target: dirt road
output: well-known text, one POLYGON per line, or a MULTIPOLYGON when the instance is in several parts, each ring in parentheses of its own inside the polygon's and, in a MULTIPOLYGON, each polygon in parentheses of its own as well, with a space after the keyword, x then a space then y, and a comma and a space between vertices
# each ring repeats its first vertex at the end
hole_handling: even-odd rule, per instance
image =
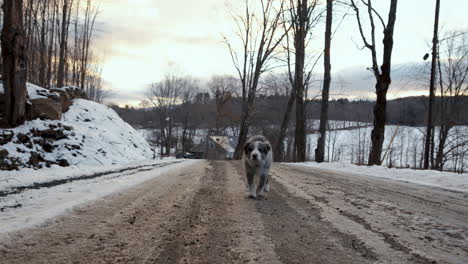
POLYGON ((43 226, 14 233, 0 241, 0 263, 468 263, 468 199, 466 194, 451 192, 379 179, 351 176, 312 169, 278 164, 272 171, 272 189, 265 198, 257 200, 248 199, 241 164, 237 162, 218 162, 201 161, 195 165, 160 176, 139 186, 84 206, 67 215, 57 218, 43 226))

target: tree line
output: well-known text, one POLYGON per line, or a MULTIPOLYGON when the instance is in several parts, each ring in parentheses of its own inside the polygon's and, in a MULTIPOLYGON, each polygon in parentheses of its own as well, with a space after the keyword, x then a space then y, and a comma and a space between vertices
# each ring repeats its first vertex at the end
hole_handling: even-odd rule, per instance
POLYGON ((96 32, 96 19, 99 13, 99 0, 22 0, 10 1, 4 0, 2 8, 2 59, 0 63, 7 105, 5 115, 10 126, 21 124, 24 120, 24 107, 26 98, 25 81, 30 82, 45 88, 71 86, 77 86, 83 89, 91 100, 101 101, 106 94, 102 87, 101 68, 98 56, 92 51, 92 40, 96 32))
MULTIPOLYGON (((275 159, 282 160, 284 148, 284 136, 290 121, 292 106, 295 105, 295 118, 293 148, 293 160, 297 162, 305 162, 307 124, 305 104, 307 99, 311 73, 319 58, 323 57, 324 69, 320 114, 320 134, 315 151, 315 159, 319 162, 324 161, 324 146, 326 139, 326 129, 328 122, 328 102, 330 85, 332 78, 331 73, 332 55, 331 44, 334 32, 339 29, 340 22, 333 28, 333 21, 337 14, 334 7, 345 7, 355 19, 362 49, 369 50, 370 65, 367 69, 374 75, 376 99, 372 109, 373 117, 370 149, 367 159, 367 165, 380 165, 382 161, 383 145, 385 137, 385 126, 388 122, 388 109, 387 94, 392 82, 392 57, 395 39, 395 27, 397 20, 398 0, 388 0, 388 13, 386 17, 377 10, 372 0, 343 0, 339 1, 327 0, 325 7, 321 1, 313 0, 267 0, 253 1, 245 0, 242 12, 233 16, 237 30, 234 38, 224 38, 240 81, 242 89, 242 115, 240 121, 240 130, 238 143, 234 157, 240 158, 244 144, 252 126, 259 82, 264 73, 281 66, 287 69, 291 88, 279 134, 275 138, 275 159), (308 53, 307 46, 311 43, 310 38, 317 33, 317 21, 322 21, 325 16, 324 47, 319 55, 308 53)), ((444 130, 454 128, 452 117, 457 115, 460 108, 457 104, 462 101, 457 98, 468 94, 468 87, 466 78, 468 74, 468 49, 466 43, 466 32, 453 32, 439 42, 439 21, 440 0, 435 0, 435 7, 431 70, 429 86, 430 93, 427 110, 427 124, 424 168, 439 168, 435 149, 437 144, 440 153, 444 149, 446 139, 444 130), (436 89, 440 89, 439 94, 439 116, 434 115, 436 89), (437 118, 440 126, 439 140, 435 140, 434 126, 437 118)))
MULTIPOLYGON (((437 154, 444 151, 449 130, 464 120, 462 113, 466 106, 468 63, 468 46, 466 42, 466 32, 448 32, 443 41, 438 41, 438 31, 434 30, 433 60, 431 64, 431 73, 426 75, 431 81, 427 81, 431 90, 429 100, 423 97, 397 101, 387 101, 387 93, 391 86, 392 60, 398 0, 388 1, 388 16, 383 16, 375 7, 372 0, 357 1, 351 0, 322 2, 317 0, 269 0, 251 1, 242 1, 242 12, 231 14, 237 30, 231 37, 224 36, 224 41, 238 76, 211 81, 210 95, 217 114, 213 120, 214 133, 219 133, 222 127, 230 127, 239 139, 233 158, 240 158, 247 136, 256 132, 271 133, 275 160, 285 160, 285 146, 292 148, 290 157, 293 161, 302 162, 306 160, 306 138, 312 111, 320 120, 318 141, 314 159, 319 162, 324 161, 324 151, 330 117, 345 120, 349 111, 362 116, 349 119, 371 122, 370 147, 366 161, 368 165, 382 164, 386 124, 393 122, 412 125, 427 124, 426 141, 430 143, 425 155, 433 168, 439 168, 437 154), (351 15, 356 22, 362 48, 369 51, 370 65, 367 69, 372 72, 375 82, 376 101, 364 102, 354 108, 345 108, 357 102, 346 102, 340 108, 347 113, 335 114, 338 103, 329 100, 330 87, 332 79, 331 73, 332 55, 331 45, 334 35, 346 15, 351 15), (323 59, 324 69, 320 99, 319 108, 311 93, 314 68, 323 59), (317 25, 325 21, 323 53, 309 53, 313 37, 319 33, 317 25), (277 89, 285 92, 275 98, 272 94, 265 94, 265 90, 271 91, 277 89), (262 124, 274 125, 275 129, 266 131, 258 131, 262 124), (275 122, 269 122, 268 113, 275 113, 275 122), (439 127, 438 140, 434 135, 434 124, 439 127), (269 72, 277 72, 283 68, 283 74, 268 75, 269 72), (337 26, 333 26, 333 17, 338 20, 337 26), (390 108, 396 104, 401 108, 390 108), (266 101, 265 109, 261 108, 266 101)), ((438 28, 437 21, 439 4, 436 0, 436 19, 434 27, 438 28)))

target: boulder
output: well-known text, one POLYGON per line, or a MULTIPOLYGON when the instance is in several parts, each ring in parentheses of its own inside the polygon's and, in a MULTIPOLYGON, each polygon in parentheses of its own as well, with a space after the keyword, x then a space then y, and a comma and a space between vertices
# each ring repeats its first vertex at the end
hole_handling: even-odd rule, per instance
POLYGON ((4 149, 5 148, 0 148, 0 158, 4 158, 8 156, 9 154, 8 150, 4 149))
POLYGON ((3 145, 8 143, 12 140, 13 136, 13 131, 9 130, 0 130, 0 145, 3 145))
POLYGON ((31 109, 32 118, 35 119, 37 118, 55 120, 60 120, 62 115, 62 106, 61 102, 50 98, 40 98, 36 99, 30 100, 31 104, 32 104, 31 109))

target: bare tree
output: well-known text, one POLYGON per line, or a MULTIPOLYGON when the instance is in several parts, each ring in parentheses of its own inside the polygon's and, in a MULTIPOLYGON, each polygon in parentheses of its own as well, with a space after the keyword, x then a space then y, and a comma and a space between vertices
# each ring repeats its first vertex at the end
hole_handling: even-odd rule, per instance
POLYGON ((319 2, 314 0, 309 6, 308 1, 302 1, 298 0, 296 5, 295 0, 290 0, 288 8, 289 12, 284 15, 289 16, 283 20, 291 21, 283 26, 286 34, 284 39, 285 44, 284 46, 286 57, 286 61, 290 83, 292 87, 283 117, 278 137, 274 147, 275 161, 281 161, 284 156, 284 148, 283 144, 289 124, 294 103, 296 103, 296 117, 295 138, 293 152, 293 160, 298 161, 305 161, 306 147, 306 129, 305 108, 304 99, 307 95, 306 89, 311 76, 312 71, 316 63, 306 72, 306 65, 305 61, 306 57, 305 49, 307 45, 309 34, 321 17, 321 13, 315 14, 316 8, 319 2), (294 64, 294 70, 291 68, 294 64), (295 155, 300 152, 300 155, 295 155))
POLYGON ((318 162, 323 162, 324 160, 325 149, 326 131, 328 120, 328 104, 329 94, 331 79, 331 61, 330 63, 331 56, 330 52, 331 46, 332 31, 333 9, 333 0, 327 0, 326 15, 325 43, 324 54, 324 76, 322 92, 321 107, 320 120, 319 131, 319 135, 317 143, 317 147, 315 151, 315 160, 318 162))
POLYGON ((231 118, 231 114, 228 109, 228 104, 236 95, 238 91, 238 81, 235 77, 229 76, 213 76, 207 85, 210 90, 216 105, 216 110, 215 131, 216 135, 225 134, 226 129, 229 127, 230 123, 225 120, 231 118))
POLYGON ((444 40, 446 41, 443 46, 446 56, 440 59, 440 53, 438 53, 438 68, 440 96, 440 109, 439 122, 440 126, 438 136, 438 144, 433 167, 438 170, 442 170, 446 161, 453 151, 458 148, 464 146, 468 146, 468 135, 464 135, 458 133, 450 139, 450 132, 454 126, 458 124, 463 115, 463 97, 468 95, 468 32, 451 32, 444 40))
POLYGON ((62 15, 61 27, 60 38, 60 47, 58 67, 57 80, 57 87, 64 87, 65 75, 65 65, 67 58, 67 53, 68 33, 69 29, 70 19, 71 8, 73 4, 73 0, 63 0, 62 15))
POLYGON ((242 51, 239 53, 233 43, 224 37, 225 42, 229 50, 234 65, 238 73, 240 79, 242 90, 241 98, 242 100, 242 114, 239 134, 239 138, 234 155, 234 159, 240 159, 242 155, 242 151, 248 135, 252 116, 254 103, 257 92, 257 88, 259 81, 261 75, 270 69, 269 61, 278 46, 286 34, 280 30, 282 22, 282 15, 284 8, 284 0, 261 0, 259 4, 260 6, 260 13, 256 12, 253 4, 249 0, 245 0, 245 4, 244 15, 233 16, 238 28, 237 36, 241 39, 242 51))
MULTIPOLYGON (((295 145, 295 150, 294 157, 296 162, 304 162, 306 157, 306 120, 305 115, 304 94, 305 88, 304 79, 305 53, 306 39, 309 27, 309 15, 308 0, 297 0, 296 13, 292 15, 294 19, 292 24, 293 26, 294 36, 295 58, 294 79, 293 88, 295 92, 296 108, 295 145)), ((295 1, 291 0, 292 5, 295 1)))
POLYGON ((359 7, 354 0, 350 0, 352 9, 354 9, 360 34, 365 47, 369 50, 372 56, 372 65, 371 69, 376 80, 375 90, 377 96, 373 111, 374 115, 373 129, 371 135, 371 148, 368 160, 369 165, 381 165, 381 156, 385 133, 387 96, 387 92, 391 83, 391 62, 393 47, 393 36, 396 19, 397 5, 398 0, 391 0, 387 24, 377 11, 373 8, 371 0, 361 1, 367 8, 367 13, 370 25, 370 43, 364 31, 359 7), (375 21, 376 16, 383 29, 383 59, 379 70, 377 54, 377 50, 375 32, 376 28, 375 21))
POLYGON ((170 155, 170 151, 172 146, 173 140, 172 142, 175 114, 175 109, 178 104, 180 104, 180 98, 184 87, 184 79, 176 73, 170 73, 165 76, 163 80, 159 82, 151 84, 147 92, 146 96, 148 100, 154 107, 158 116, 161 135, 161 156, 166 155, 170 155))
POLYGON ((185 77, 183 80, 182 89, 180 99, 181 108, 182 112, 182 135, 181 140, 182 146, 182 150, 184 153, 188 151, 192 136, 194 136, 195 132, 196 125, 192 122, 190 117, 191 113, 191 109, 190 105, 199 91, 199 81, 193 78, 185 77))
POLYGON ((435 15, 432 45, 432 55, 431 72, 430 83, 429 92, 430 90, 427 118, 427 123, 425 143, 424 158, 424 163, 423 168, 427 169, 429 168, 431 148, 433 154, 433 139, 434 135, 433 114, 433 107, 435 95, 436 70, 437 66, 437 60, 438 38, 439 19, 440 5, 440 0, 436 0, 435 15))
POLYGON ((81 69, 79 86, 81 85, 82 88, 85 88, 85 80, 87 72, 87 68, 88 64, 90 51, 89 51, 96 18, 99 12, 99 7, 92 4, 92 0, 87 0, 86 5, 84 21, 84 25, 82 38, 81 55, 81 69))
POLYGON ((3 10, 3 26, 1 38, 1 44, 3 64, 3 82, 6 99, 6 119, 9 126, 15 126, 23 123, 25 119, 25 112, 27 92, 26 89, 26 55, 25 38, 23 26, 23 0, 15 1, 4 1, 2 8, 3 10))

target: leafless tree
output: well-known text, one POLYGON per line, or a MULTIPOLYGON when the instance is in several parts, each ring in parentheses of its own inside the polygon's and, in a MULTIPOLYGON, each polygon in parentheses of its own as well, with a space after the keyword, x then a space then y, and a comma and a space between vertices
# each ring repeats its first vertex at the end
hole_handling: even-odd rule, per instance
POLYGON ((306 149, 306 130, 305 107, 304 101, 307 94, 306 89, 312 74, 312 71, 317 61, 307 70, 305 61, 307 57, 305 49, 311 37, 310 33, 312 28, 316 25, 321 16, 321 12, 316 12, 319 1, 312 1, 309 6, 308 1, 290 0, 284 20, 289 21, 284 26, 285 35, 283 48, 284 48, 286 57, 285 61, 287 66, 289 78, 292 87, 283 117, 278 137, 274 145, 274 154, 275 160, 279 161, 283 159, 284 153, 284 148, 283 144, 289 124, 294 103, 296 103, 296 115, 295 136, 293 152, 293 160, 298 161, 305 161, 306 149))
POLYGON ((182 126, 182 134, 181 138, 182 148, 183 154, 189 150, 191 140, 194 135, 196 131, 196 124, 192 123, 190 117, 191 113, 191 109, 190 105, 199 91, 199 84, 198 80, 189 77, 185 77, 183 81, 181 94, 180 99, 181 109, 183 113, 182 126))
POLYGON ((440 100, 440 109, 439 122, 440 126, 438 136, 438 144, 433 167, 439 170, 443 169, 445 161, 452 151, 460 147, 464 147, 468 148, 468 136, 457 132, 457 136, 450 139, 450 131, 458 122, 464 114, 463 109, 464 106, 461 98, 468 95, 468 32, 450 32, 444 40, 443 50, 438 53, 438 73, 440 100))
POLYGON ((208 84, 208 88, 209 88, 216 105, 216 110, 215 131, 216 135, 221 135, 225 134, 226 130, 230 124, 227 119, 232 119, 232 113, 229 111, 228 106, 229 102, 231 102, 233 98, 237 96, 239 86, 238 81, 235 77, 231 76, 213 76, 208 84))
POLYGON ((57 86, 60 87, 70 85, 79 86, 85 89, 89 86, 87 75, 97 75, 92 71, 96 68, 89 65, 95 61, 93 57, 91 41, 94 36, 96 18, 99 11, 99 0, 85 0, 81 1, 69 0, 23 0, 24 40, 26 48, 26 80, 46 88, 57 86), (74 42, 71 46, 69 42, 70 27, 73 19, 74 42))
POLYGON ((269 70, 272 65, 269 63, 277 48, 286 34, 287 33, 281 31, 282 20, 284 8, 284 0, 262 0, 254 4, 250 0, 245 0, 243 14, 233 17, 238 29, 236 33, 241 43, 241 50, 238 49, 233 40, 224 37, 225 42, 229 50, 232 60, 240 79, 242 91, 241 93, 242 105, 242 115, 240 124, 239 137, 238 143, 235 151, 234 158, 239 159, 241 158, 243 147, 247 139, 249 131, 255 98, 257 93, 257 88, 261 75, 265 72, 269 70))
POLYGON ((331 79, 331 44, 332 32, 333 10, 333 0, 327 0, 326 13, 325 45, 324 52, 324 76, 322 92, 321 107, 320 120, 319 131, 319 135, 317 143, 317 148, 315 152, 315 160, 318 162, 324 162, 326 132, 326 128, 328 121, 328 104, 329 94, 331 79))
POLYGON ((3 10, 3 27, 1 37, 1 44, 3 64, 3 83, 6 99, 6 119, 9 126, 15 126, 23 123, 25 119, 27 90, 26 92, 26 54, 25 37, 23 27, 23 0, 15 1, 4 1, 2 8, 3 10))
POLYGON ((431 71, 430 84, 429 90, 430 92, 429 99, 426 134, 425 142, 424 159, 424 169, 429 169, 430 158, 431 150, 432 148, 432 154, 434 145, 433 142, 434 135, 433 114, 433 106, 435 95, 435 89, 437 61, 438 38, 439 22, 440 4, 440 0, 436 0, 435 15, 432 45, 432 54, 431 71))
MULTIPOLYGON (((166 155, 170 155, 171 148, 173 144, 174 130, 176 115, 177 111, 177 107, 192 100, 197 92, 198 88, 197 81, 180 75, 180 74, 172 72, 166 75, 162 81, 151 84, 146 94, 148 100, 154 108, 158 116, 161 136, 161 156, 166 155)), ((188 112, 185 110, 185 125, 188 121, 188 112)))
POLYGON ((360 34, 365 47, 369 50, 372 56, 372 65, 371 69, 376 80, 375 90, 377 96, 373 111, 374 115, 373 129, 371 135, 371 148, 368 160, 369 165, 381 165, 381 156, 385 133, 387 96, 387 92, 391 83, 391 62, 393 47, 393 40, 394 28, 396 20, 397 4, 398 0, 391 0, 390 5, 387 24, 383 19, 379 13, 373 8, 371 0, 365 0, 361 1, 366 8, 370 26, 370 43, 364 31, 363 23, 359 7, 355 0, 350 0, 351 6, 354 9, 360 34), (382 63, 379 69, 377 54, 375 18, 380 23, 383 29, 383 56, 382 63))
POLYGON ((60 38, 60 47, 58 67, 57 80, 57 87, 63 87, 65 82, 65 65, 67 58, 67 47, 69 31, 70 17, 71 9, 73 5, 73 0, 63 0, 62 13, 61 27, 60 38))

